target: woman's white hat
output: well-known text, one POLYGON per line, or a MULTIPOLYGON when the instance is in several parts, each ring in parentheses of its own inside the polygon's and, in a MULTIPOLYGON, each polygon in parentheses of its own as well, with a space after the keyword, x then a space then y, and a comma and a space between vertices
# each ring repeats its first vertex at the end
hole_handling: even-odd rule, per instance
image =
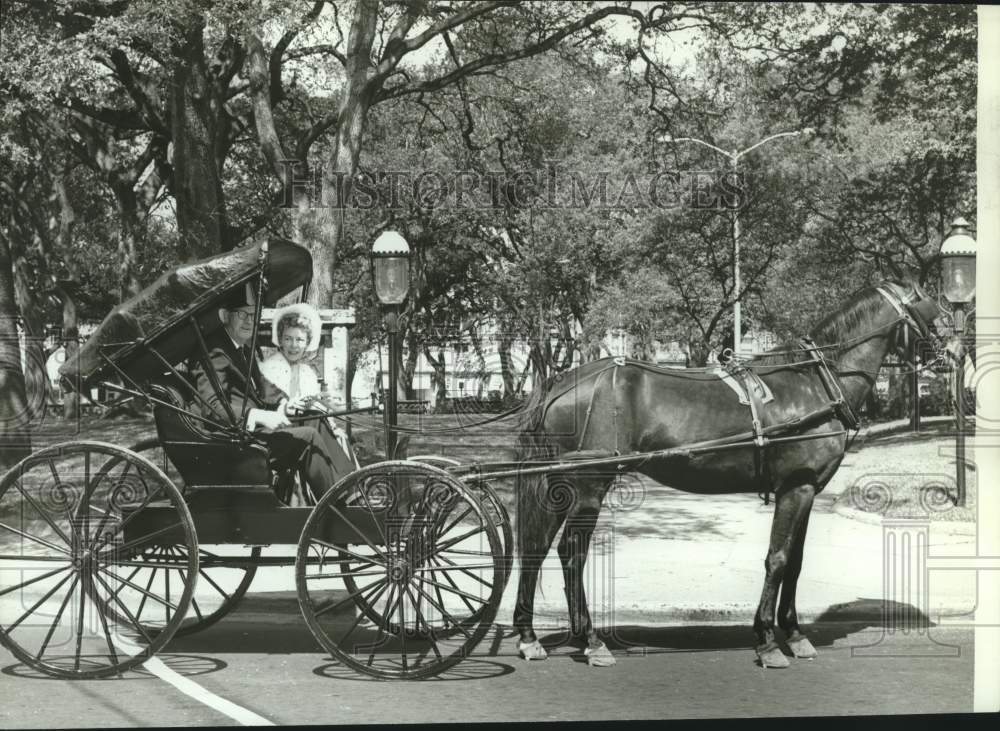
POLYGON ((280 345, 278 329, 281 320, 293 314, 303 318, 308 322, 310 337, 306 351, 315 351, 319 348, 322 331, 321 319, 317 310, 307 303, 297 303, 283 307, 275 311, 272 322, 272 341, 276 348, 280 345))

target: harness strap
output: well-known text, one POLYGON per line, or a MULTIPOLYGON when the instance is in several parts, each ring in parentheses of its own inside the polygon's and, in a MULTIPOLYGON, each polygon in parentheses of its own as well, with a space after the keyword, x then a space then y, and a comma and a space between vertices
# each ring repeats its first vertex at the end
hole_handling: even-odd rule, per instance
POLYGON ((751 418, 754 461, 754 478, 761 488, 760 495, 766 504, 769 504, 770 484, 770 472, 766 449, 768 444, 761 416, 763 404, 762 397, 756 388, 755 377, 746 367, 729 358, 724 365, 725 370, 740 384, 746 394, 751 418))
POLYGON ((603 376, 610 371, 612 380, 611 389, 611 397, 614 401, 612 414, 615 437, 614 455, 620 455, 619 442, 617 394, 617 373, 620 367, 625 366, 625 359, 621 357, 616 357, 611 365, 597 373, 594 385, 591 394, 577 446, 577 452, 583 451, 586 438, 592 414, 603 376))
POLYGON ((831 370, 821 349, 808 337, 802 337, 801 342, 803 348, 817 365, 817 372, 837 417, 848 431, 859 429, 860 421, 844 395, 843 388, 837 375, 831 370))

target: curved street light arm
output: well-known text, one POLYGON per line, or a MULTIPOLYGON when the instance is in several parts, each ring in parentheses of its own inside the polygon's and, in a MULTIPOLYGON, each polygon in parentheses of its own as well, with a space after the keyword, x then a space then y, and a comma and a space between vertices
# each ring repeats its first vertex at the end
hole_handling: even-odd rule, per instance
POLYGON ((684 137, 680 138, 672 138, 663 140, 664 142, 673 143, 689 141, 697 143, 709 148, 730 159, 733 159, 733 154, 714 145, 699 139, 690 137, 684 137))
POLYGON ((798 136, 807 130, 795 130, 793 131, 783 132, 772 135, 758 142, 750 147, 736 153, 735 156, 737 159, 755 149, 775 139, 788 136, 798 136))

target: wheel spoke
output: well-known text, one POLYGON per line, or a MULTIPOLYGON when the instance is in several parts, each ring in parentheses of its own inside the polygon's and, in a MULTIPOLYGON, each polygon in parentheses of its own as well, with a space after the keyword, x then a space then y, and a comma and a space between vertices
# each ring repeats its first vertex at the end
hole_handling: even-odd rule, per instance
MULTIPOLYGON (((359 625, 361 620, 365 618, 365 614, 363 612, 359 612, 346 632, 340 637, 341 643, 344 643, 359 625)), ((366 601, 370 604, 372 604, 389 588, 390 584, 386 583, 379 587, 375 593, 366 598, 366 601)))
MULTIPOLYGON (((114 649, 104 610, 97 600, 91 597, 91 601, 97 611, 105 636, 107 645, 112 663, 112 665, 117 666, 118 662, 117 654, 114 649)), ((94 571, 92 578, 96 578, 96 571, 94 571)), ((96 587, 94 587, 94 594, 98 593, 96 587)))
MULTIPOLYGON (((364 542, 367 546, 373 550, 384 560, 386 559, 385 554, 379 550, 377 546, 372 543, 366 534, 362 531, 343 513, 333 504, 330 504, 326 507, 330 510, 344 521, 364 542)), ((314 538, 313 541, 319 541, 319 539, 314 538)))
POLYGON ((332 573, 328 572, 312 574, 306 574, 305 578, 308 580, 319 579, 344 578, 350 577, 351 578, 365 576, 387 576, 387 572, 385 568, 381 568, 371 571, 353 571, 332 573))
MULTIPOLYGON (((448 540, 436 546, 436 550, 431 555, 436 555, 445 550, 450 548, 453 545, 467 539, 472 536, 484 531, 484 526, 480 525, 480 526, 448 540)), ((492 554, 484 554, 488 556, 492 554)))
POLYGON ((439 535, 444 536, 452 529, 468 514, 473 511, 473 507, 470 503, 466 508, 461 515, 456 518, 446 527, 440 531, 439 535))
POLYGON ((436 556, 440 559, 448 563, 448 566, 441 566, 435 563, 435 568, 428 568, 429 571, 436 572, 459 571, 467 575, 490 589, 493 589, 493 584, 473 573, 470 569, 490 569, 494 567, 494 564, 480 564, 460 565, 453 562, 443 556, 436 556))
POLYGON ((79 614, 77 627, 74 666, 74 670, 79 670, 83 635, 84 618, 86 602, 86 597, 85 584, 87 579, 82 576, 79 585, 80 598, 79 609, 79 614))
POLYGON ((31 607, 27 610, 14 622, 5 629, 8 635, 39 607, 44 603, 57 591, 73 576, 78 576, 75 574, 69 574, 62 579, 31 607))
POLYGON ((461 622, 456 621, 452 615, 445 609, 443 605, 437 605, 434 601, 420 586, 414 585, 414 588, 437 610, 469 639, 473 637, 466 629, 461 622))
POLYGON ((461 597, 471 613, 476 611, 468 602, 468 598, 480 602, 483 604, 487 603, 479 597, 459 589, 457 585, 447 572, 443 576, 450 586, 446 586, 437 582, 432 579, 421 577, 421 581, 427 582, 427 583, 453 593, 461 597))
MULTIPOLYGON (((128 542, 109 551, 97 555, 99 561, 107 560, 116 553, 125 553, 137 547, 151 542, 156 538, 184 525, 179 522, 163 527, 141 537, 128 542)), ((124 527, 125 521, 119 527, 119 531, 124 527)))
POLYGON ((71 569, 71 564, 67 563, 65 566, 51 570, 41 575, 16 585, 7 588, 0 591, 0 596, 4 595, 38 582, 64 571, 71 569))
POLYGON ((325 607, 315 609, 313 614, 317 617, 333 610, 355 599, 358 595, 362 594, 369 589, 382 583, 387 583, 385 582, 375 581, 362 588, 349 593, 347 597, 325 607))
MULTIPOLYGON (((378 632, 375 641, 371 646, 371 651, 368 658, 367 665, 370 668, 374 660, 375 652, 381 644, 382 637, 385 633, 382 623, 378 624, 378 632)), ((396 604, 390 604, 392 598, 396 591, 397 585, 393 582, 390 586, 390 591, 387 600, 387 607, 385 617, 390 617, 395 610, 396 604)))
MULTIPOLYGON (((102 571, 112 578, 123 583, 127 586, 139 592, 145 596, 136 615, 141 615, 142 606, 145 602, 146 598, 152 599, 157 602, 168 607, 176 612, 179 608, 170 602, 166 601, 149 591, 149 588, 152 584, 153 576, 150 577, 146 590, 130 581, 122 579, 109 572, 104 568, 97 569, 102 571)), ((153 569, 154 574, 160 569, 153 569)))
MULTIPOLYGON (((60 527, 49 517, 48 512, 41 508, 24 488, 21 484, 20 479, 15 479, 13 483, 24 498, 32 507, 64 541, 70 548, 72 545, 72 541, 60 527)), ((58 477, 56 479, 58 485, 58 477)))
POLYGON ((119 598, 117 592, 113 592, 110 586, 99 574, 95 573, 95 577, 103 586, 110 596, 124 613, 131 624, 134 627, 140 632, 147 643, 152 644, 151 638, 139 621, 129 610, 125 604, 119 598))
MULTIPOLYGON (((375 512, 372 508, 368 496, 367 491, 361 488, 360 493, 369 512, 374 518, 375 512)), ((379 531, 382 538, 382 545, 388 545, 388 537, 381 523, 376 518, 375 523, 379 531)))
POLYGON ((416 615, 418 628, 421 621, 426 629, 429 641, 438 661, 442 661, 443 657, 438 647, 434 631, 419 608, 419 601, 411 591, 408 583, 405 587, 406 592, 410 599, 414 607, 416 615))
POLYGON ((36 660, 40 660, 52 637, 73 594, 76 584, 79 580, 79 575, 76 574, 72 585, 64 598, 56 615, 44 639, 41 647, 35 657, 36 660))
MULTIPOLYGON (((15 528, 5 523, 0 522, 0 527, 22 537, 51 549, 67 556, 71 555, 70 551, 48 541, 15 528)), ((22 556, 18 558, 24 558, 22 556)))

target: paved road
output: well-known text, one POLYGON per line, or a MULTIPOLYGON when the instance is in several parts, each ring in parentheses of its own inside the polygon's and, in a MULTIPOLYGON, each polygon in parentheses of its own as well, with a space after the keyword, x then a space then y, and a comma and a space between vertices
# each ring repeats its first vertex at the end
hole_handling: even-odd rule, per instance
MULTIPOLYGON (((424 682, 380 682, 360 677, 331 662, 318 648, 302 621, 293 595, 253 597, 225 621, 194 636, 174 639, 159 659, 196 687, 187 694, 143 670, 118 679, 70 682, 39 677, 0 648, 0 728, 238 725, 236 721, 199 700, 206 691, 277 724, 302 724, 629 719, 777 715, 930 713, 972 710, 972 630, 932 628, 930 634, 940 645, 916 634, 889 636, 865 623, 826 623, 808 629, 821 655, 816 661, 796 660, 788 670, 766 670, 756 667, 746 626, 619 627, 609 642, 620 662, 615 668, 591 669, 573 646, 552 647, 550 660, 528 664, 515 657, 515 641, 509 630, 498 630, 474 655, 443 677, 424 682)), ((555 632, 545 639, 547 644, 559 644, 555 632)))

